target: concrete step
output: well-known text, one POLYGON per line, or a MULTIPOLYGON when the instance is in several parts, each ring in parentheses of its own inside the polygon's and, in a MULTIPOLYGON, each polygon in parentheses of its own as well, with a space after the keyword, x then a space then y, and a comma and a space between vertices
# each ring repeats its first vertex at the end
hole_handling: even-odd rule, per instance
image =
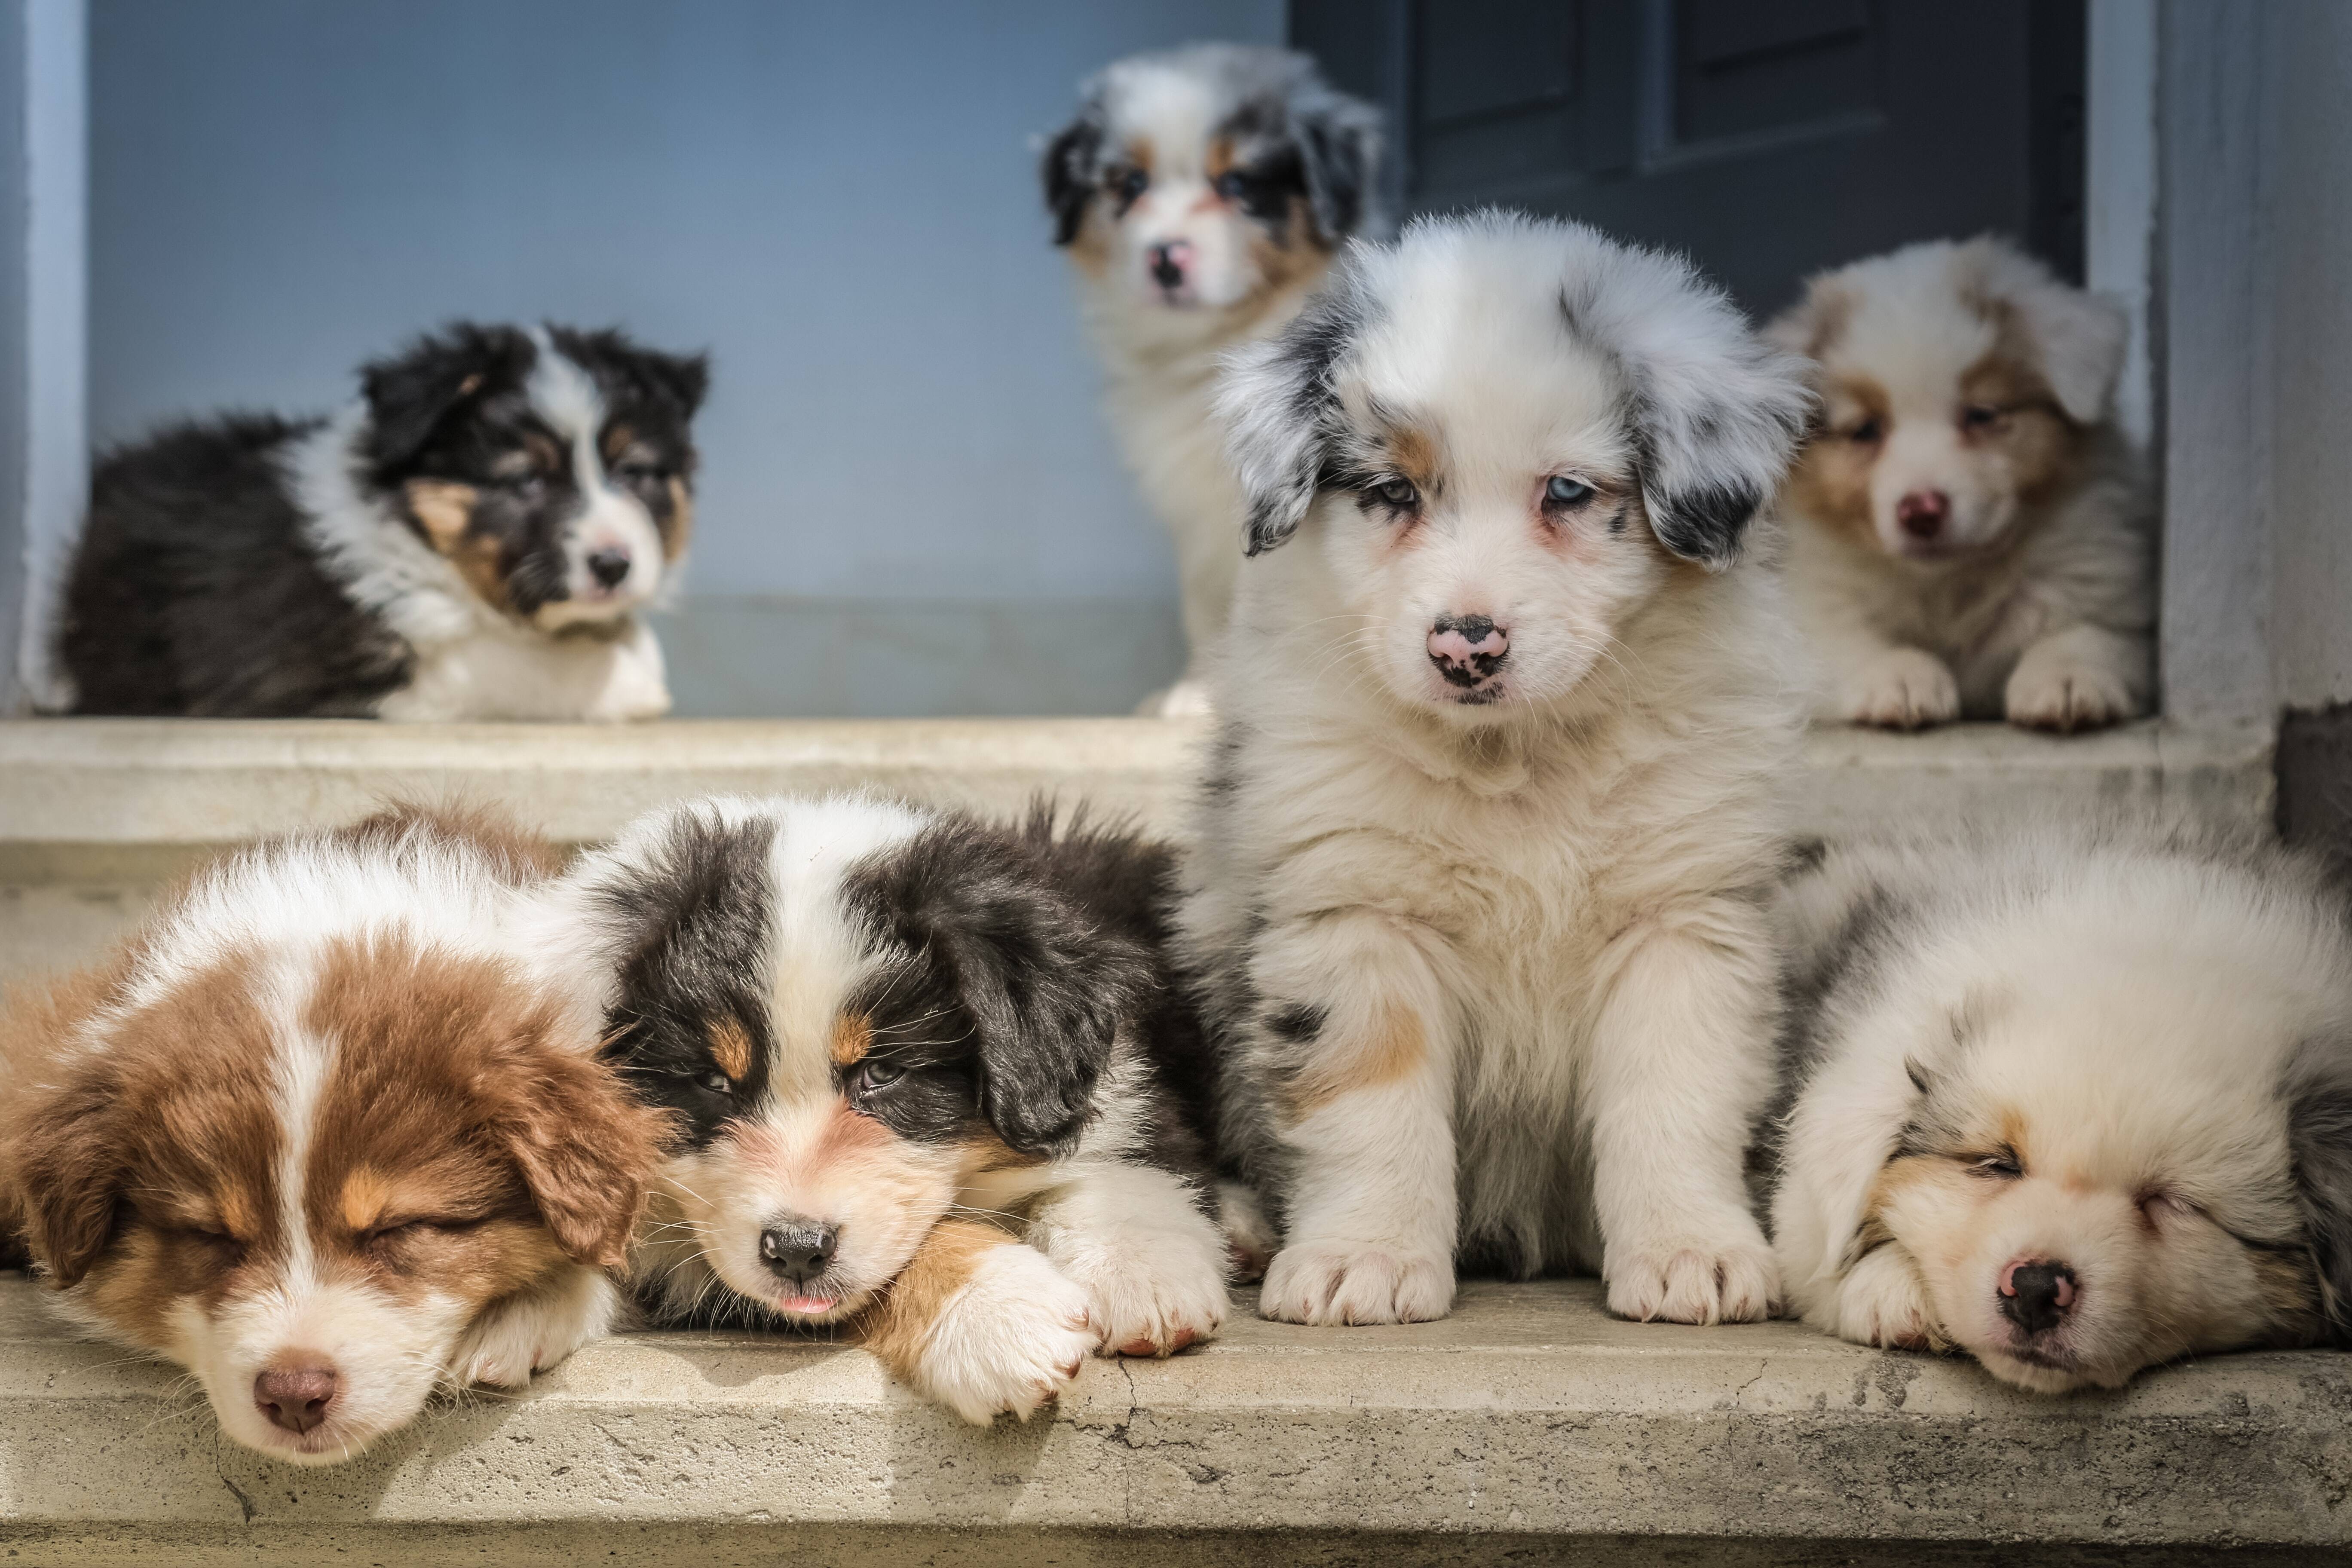
POLYGON ((1239 1317, 1216 1343, 1167 1362, 1093 1362, 1050 1415, 981 1431, 915 1399, 856 1349, 741 1334, 630 1334, 589 1347, 521 1394, 439 1408, 361 1460, 324 1471, 280 1466, 224 1441, 169 1369, 68 1338, 49 1324, 29 1283, 0 1285, 0 1543, 52 1563, 298 1563, 329 1542, 351 1563, 869 1563, 1254 1562, 1274 1561, 1677 1563, 2217 1562, 2228 1548, 2263 1548, 2255 1561, 2352 1562, 2352 1356, 2261 1352, 2161 1370, 2120 1394, 2050 1402, 2000 1386, 1970 1363, 1858 1349, 1785 1323, 1702 1329, 1623 1323, 1604 1315, 1593 1282, 1469 1283, 1449 1321, 1397 1329, 1308 1330, 1239 1317))

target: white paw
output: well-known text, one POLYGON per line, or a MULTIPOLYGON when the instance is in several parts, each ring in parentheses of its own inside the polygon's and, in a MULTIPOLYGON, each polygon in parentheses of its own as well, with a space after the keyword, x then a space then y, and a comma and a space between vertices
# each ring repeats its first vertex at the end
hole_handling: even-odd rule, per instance
POLYGON ((1203 1218, 1195 1235, 1160 1234, 1149 1249, 1098 1249, 1086 1258, 1066 1260, 1062 1267, 1088 1291, 1090 1321, 1101 1336, 1103 1355, 1166 1356, 1213 1337, 1221 1326, 1228 1305, 1223 1242, 1214 1226, 1203 1218))
POLYGON ((1751 1223, 1748 1236, 1730 1238, 1672 1237, 1638 1247, 1608 1247, 1604 1267, 1609 1310, 1634 1321, 1699 1324, 1760 1321, 1771 1315, 1779 1292, 1779 1268, 1770 1249, 1751 1223))
POLYGON ((566 1281, 498 1303, 484 1312, 466 1332, 451 1359, 451 1377, 460 1387, 482 1384, 513 1389, 527 1385, 534 1373, 557 1365, 583 1344, 604 1334, 618 1310, 617 1293, 599 1271, 578 1268, 566 1281))
POLYGON ((1208 717, 1213 710, 1206 682, 1187 679, 1145 699, 1136 710, 1139 716, 1170 719, 1192 719, 1208 717))
POLYGON ((1268 1266, 1258 1308, 1262 1316, 1272 1320, 1314 1325, 1339 1324, 1362 1325, 1434 1321, 1448 1315, 1454 1289, 1454 1276, 1450 1257, 1347 1242, 1307 1242, 1284 1247, 1268 1266))
POLYGON ((1843 689, 1843 717, 1855 723, 1912 731, 1950 721, 1959 717, 1959 697, 1956 679, 1941 660, 1917 648, 1893 648, 1877 657, 1850 677, 1843 689))
POLYGON ((2012 725, 2064 733, 2106 727, 2133 716, 2134 705, 2129 687, 2116 672, 2095 664, 2063 658, 2037 660, 2029 656, 2013 671, 2004 692, 2004 711, 2012 725))
POLYGON ((1236 1280, 1247 1282, 1262 1279, 1278 1247, 1278 1238, 1266 1216, 1256 1190, 1241 1181, 1223 1181, 1216 1186, 1219 1224, 1226 1241, 1230 1270, 1236 1280))
POLYGON ((1937 1347, 1942 1338, 1927 1308, 1924 1289, 1907 1253, 1895 1245, 1882 1245, 1864 1256, 1841 1282, 1832 1305, 1835 1335, 1851 1342, 1920 1351, 1937 1347))
POLYGON ((927 1338, 917 1364, 915 1381, 920 1391, 973 1424, 985 1425, 1007 1411, 1024 1420, 1075 1378, 1097 1342, 1088 1321, 1088 1295, 1037 1250, 1010 1241, 985 1253, 971 1279, 947 1303, 927 1338))

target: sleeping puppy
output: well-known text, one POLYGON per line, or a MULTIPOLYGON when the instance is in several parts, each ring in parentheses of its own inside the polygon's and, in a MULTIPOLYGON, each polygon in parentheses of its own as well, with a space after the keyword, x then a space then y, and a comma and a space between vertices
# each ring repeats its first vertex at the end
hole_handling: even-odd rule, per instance
POLYGON ((2126 332, 2121 314, 1999 240, 1919 244, 1813 279, 1803 301, 1770 329, 1778 342, 1814 361, 1823 413, 1786 488, 1790 578, 1800 618, 1822 666, 1822 715, 1839 721, 1912 730, 1967 716, 2064 732, 2099 727, 2147 712, 2153 690, 2153 514, 2123 438, 2107 418, 2126 332))
POLYGON ((2042 1393, 2122 1385, 2140 1369, 2199 1352, 2347 1342, 2352 1327, 2352 928, 2309 866, 2279 851, 2109 826, 2010 832, 1833 851, 1790 887, 1783 909, 1791 957, 1788 1027, 1796 1100, 1784 1122, 1774 1230, 1792 1304, 1810 1322, 1855 1342, 1969 1352, 2003 1381, 2042 1393))
POLYGON ((1165 852, 1125 836, 1036 817, 1018 829, 856 796, 816 800, 709 800, 655 812, 568 877, 543 922, 551 951, 586 950, 603 972, 579 988, 605 1032, 607 1055, 681 1130, 633 1260, 639 1300, 656 1322, 848 1327, 898 1375, 974 1423, 1007 1411, 1024 1417, 1076 1374, 1087 1352, 1165 1355, 1215 1332, 1225 1307, 1223 1240, 1204 1209, 1201 1037, 1174 987, 1164 953, 1165 852))
POLYGON ((692 416, 705 392, 705 363, 645 350, 616 332, 459 324, 362 369, 363 399, 329 421, 242 416, 174 426, 106 458, 93 476, 90 511, 66 584, 57 650, 75 713, 226 717, 344 716, 417 721, 644 719, 669 709, 660 648, 639 614, 672 584, 691 531, 692 416))
POLYGON ((1171 716, 1202 710, 1203 662, 1228 621, 1243 507, 1209 409, 1219 356, 1229 348, 1277 331, 1322 279, 1334 250, 1355 233, 1380 233, 1378 111, 1326 86, 1308 58, 1277 49, 1214 43, 1118 60, 1083 86, 1079 115, 1052 141, 1042 160, 1045 200, 1079 284, 1084 315, 1106 365, 1108 412, 1127 461, 1176 543, 1191 667, 1182 684, 1145 705, 1171 716))
POLYGON ((173 1360, 195 1375, 229 1437, 297 1464, 346 1459, 415 1417, 436 1385, 520 1385, 605 1329, 621 1303, 606 1270, 621 1264, 656 1154, 660 1123, 594 1056, 594 1036, 568 1031, 562 1000, 509 957, 500 931, 510 900, 545 869, 538 848, 490 823, 395 811, 345 831, 280 839, 226 856, 166 899, 105 965, 17 1000, 5 1025, 5 1205, 68 1317, 99 1336, 173 1360))
POLYGON ((1675 258, 1619 246, 1580 226, 1489 213, 1410 226, 1395 247, 1353 247, 1328 288, 1280 338, 1239 355, 1223 399, 1249 506, 1248 552, 1215 700, 1223 725, 1209 774, 1181 926, 1230 1066, 1221 1113, 1228 1150, 1263 1190, 1286 1242, 1266 1273, 1261 1310, 1286 1321, 1380 1323, 1444 1316, 1460 1263, 1516 1275, 1597 1268, 1621 1315, 1695 1322, 1764 1317, 1776 1294, 1772 1259, 1744 1194, 1740 1150, 1769 1089, 1774 958, 1759 893, 1777 867, 1772 782, 1790 763, 1800 724, 1777 577, 1741 549, 1806 417, 1800 368, 1760 342, 1722 295, 1675 258))

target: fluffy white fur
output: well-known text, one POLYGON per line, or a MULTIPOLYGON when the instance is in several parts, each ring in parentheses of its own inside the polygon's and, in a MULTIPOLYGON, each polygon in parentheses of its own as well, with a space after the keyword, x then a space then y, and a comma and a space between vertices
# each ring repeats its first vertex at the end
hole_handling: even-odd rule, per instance
POLYGON ((1774 782, 1791 760, 1800 716, 1778 581, 1739 540, 1786 458, 1807 406, 1795 365, 1760 344, 1722 297, 1675 259, 1613 245, 1589 228, 1494 215, 1412 226, 1394 247, 1352 247, 1331 288, 1283 338, 1239 356, 1223 398, 1252 513, 1251 545, 1214 699, 1223 721, 1182 917, 1183 934, 1234 1047, 1223 1125, 1284 1234, 1261 1298, 1265 1316, 1310 1323, 1423 1321, 1449 1310, 1457 1258, 1516 1273, 1598 1268, 1621 1315, 1698 1322, 1764 1317, 1777 1293, 1774 1263, 1742 1189, 1740 1149, 1769 1089, 1774 957, 1759 897, 1775 858, 1774 782), (1508 659, 1472 690, 1444 679, 1429 648, 1434 616, 1475 614, 1507 628, 1508 659), (1400 454, 1421 464, 1413 508, 1391 508, 1400 454), (1585 499, 1556 510, 1545 500, 1554 478, 1585 499))
POLYGON ((2126 340, 2122 314, 2000 241, 1922 243, 1815 278, 1803 301, 1770 329, 1780 342, 1815 360, 1824 416, 1789 489, 1790 574, 1796 606, 1819 663, 1819 712, 1837 721, 1910 729, 1971 716, 2063 731, 2097 727, 2147 711, 2153 692, 2154 565, 2150 506, 2133 456, 2108 417, 2126 340), (1947 498, 1948 521, 1924 539, 1902 526, 1906 497, 1947 498))
POLYGON ((2174 838, 2117 823, 2093 829, 2041 825, 1912 844, 1834 849, 1784 898, 1798 1093, 1784 1127, 1775 1237, 1793 1308, 1819 1328, 1861 1343, 1967 1351, 2004 1381, 2043 1392, 2121 1384, 2142 1368, 2189 1353, 2334 1338, 2342 1310, 2347 1083, 2352 1058, 2352 947, 2343 901, 2283 853, 2174 838), (2029 1322, 2005 1277, 2013 1266, 2065 1268, 2070 1299, 2053 1321, 2029 1322))

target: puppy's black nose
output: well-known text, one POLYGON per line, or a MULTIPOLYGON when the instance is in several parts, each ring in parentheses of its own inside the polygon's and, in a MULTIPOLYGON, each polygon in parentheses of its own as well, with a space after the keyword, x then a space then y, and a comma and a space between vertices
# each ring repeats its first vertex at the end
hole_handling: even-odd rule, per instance
POLYGON ((1183 242, 1171 242, 1149 247, 1148 259, 1152 278, 1161 288, 1171 291, 1181 287, 1184 280, 1183 262, 1190 251, 1190 246, 1183 242))
POLYGON ((609 589, 616 586, 629 574, 632 563, 629 552, 617 547, 607 547, 589 553, 585 563, 591 574, 599 584, 609 589))
POLYGON ((1436 616, 1427 640, 1428 656, 1446 681, 1456 686, 1475 686, 1490 678, 1508 656, 1508 634, 1486 615, 1457 616, 1447 614, 1436 616))
POLYGON ((804 1284, 825 1271, 835 1253, 839 1226, 829 1223, 794 1217, 777 1220, 762 1231, 760 1242, 761 1256, 771 1271, 794 1285, 804 1284))
POLYGON ((2002 1313, 2028 1335, 2043 1333, 2058 1325, 2074 1303, 2077 1293, 2076 1276, 2064 1263, 2043 1260, 2013 1262, 2004 1272, 2000 1288, 2000 1307, 2002 1313))

